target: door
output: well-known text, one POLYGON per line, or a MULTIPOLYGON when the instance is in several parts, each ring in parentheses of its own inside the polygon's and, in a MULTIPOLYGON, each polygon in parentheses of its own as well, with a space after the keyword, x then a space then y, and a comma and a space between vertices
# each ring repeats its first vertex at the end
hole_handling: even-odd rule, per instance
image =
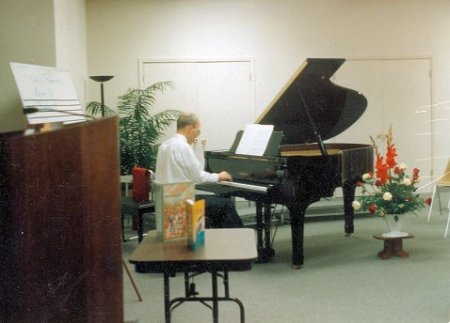
MULTIPOLYGON (((250 60, 215 60, 195 61, 173 60, 166 61, 156 60, 141 60, 142 80, 144 87, 158 81, 170 81, 174 85, 157 98, 156 102, 155 111, 161 111, 167 109, 175 109, 183 111, 196 113, 200 118, 202 127, 199 141, 194 148, 198 157, 203 159, 203 150, 229 149, 238 131, 245 128, 246 123, 253 123, 255 119, 253 79, 252 74, 253 66, 250 60)), ((166 137, 176 132, 173 126, 168 132, 166 137)))

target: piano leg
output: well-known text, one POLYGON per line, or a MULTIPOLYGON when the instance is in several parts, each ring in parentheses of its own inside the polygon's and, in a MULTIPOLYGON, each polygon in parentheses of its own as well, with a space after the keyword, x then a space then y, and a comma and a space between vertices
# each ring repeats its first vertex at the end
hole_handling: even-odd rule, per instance
POLYGON ((343 184, 342 189, 343 187, 344 209, 345 232, 347 236, 354 232, 354 211, 352 205, 353 200, 354 202, 355 196, 355 189, 356 189, 353 181, 348 181, 343 184))
POLYGON ((258 260, 258 262, 262 262, 261 256, 263 247, 263 219, 262 202, 256 201, 256 219, 257 239, 258 260))
POLYGON ((292 253, 292 264, 295 269, 299 269, 302 264, 303 264, 304 260, 303 246, 304 240, 304 233, 305 213, 310 204, 319 200, 319 198, 304 200, 300 203, 295 203, 287 206, 289 210, 291 226, 292 253))
POLYGON ((304 232, 305 212, 307 205, 299 204, 295 204, 288 207, 290 215, 291 234, 292 246, 292 263, 295 269, 299 269, 303 263, 304 259, 303 248, 304 232))
POLYGON ((270 259, 275 255, 275 251, 274 250, 271 246, 271 235, 272 219, 272 215, 271 204, 269 203, 264 203, 264 234, 265 244, 264 248, 266 253, 266 256, 270 259))
POLYGON ((257 240, 258 262, 262 263, 269 262, 276 252, 271 247, 270 235, 271 233, 271 207, 270 203, 264 203, 260 201, 256 201, 256 220, 257 236, 257 240))

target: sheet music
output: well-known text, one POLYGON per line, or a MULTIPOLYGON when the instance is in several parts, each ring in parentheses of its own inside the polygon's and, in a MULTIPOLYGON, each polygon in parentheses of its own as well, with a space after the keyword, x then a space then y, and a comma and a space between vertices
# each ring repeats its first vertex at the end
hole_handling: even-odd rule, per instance
POLYGON ((236 154, 242 154, 258 156, 262 156, 266 149, 270 138, 273 131, 273 125, 247 124, 244 131, 243 135, 236 150, 236 154))
POLYGON ((85 121, 84 113, 71 79, 69 72, 57 68, 44 66, 17 63, 11 62, 10 65, 22 100, 23 108, 34 108, 41 111, 27 115, 29 124, 40 124, 52 122, 63 122, 67 123, 85 121))

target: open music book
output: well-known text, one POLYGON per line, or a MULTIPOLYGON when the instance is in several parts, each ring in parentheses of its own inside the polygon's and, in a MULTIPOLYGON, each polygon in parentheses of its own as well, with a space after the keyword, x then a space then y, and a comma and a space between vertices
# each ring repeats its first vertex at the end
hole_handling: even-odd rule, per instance
POLYGON ((273 131, 273 125, 247 124, 243 134, 236 151, 237 154, 242 154, 258 156, 263 156, 270 138, 273 131))

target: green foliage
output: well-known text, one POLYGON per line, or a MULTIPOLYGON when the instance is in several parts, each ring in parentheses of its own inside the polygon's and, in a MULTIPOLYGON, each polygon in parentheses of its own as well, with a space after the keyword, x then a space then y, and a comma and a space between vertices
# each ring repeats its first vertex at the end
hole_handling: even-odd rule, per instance
POLYGON ((375 215, 383 216, 391 214, 416 213, 424 207, 425 202, 416 191, 417 189, 416 185, 420 179, 419 175, 420 171, 417 167, 413 169, 411 175, 406 174, 407 165, 403 163, 398 164, 396 160, 397 154, 397 150, 393 140, 392 127, 390 126, 387 133, 378 135, 378 138, 383 139, 386 145, 386 151, 384 156, 380 151, 376 143, 375 139, 371 138, 376 156, 375 173, 369 172, 362 176, 364 183, 360 183, 362 190, 362 195, 359 200, 352 203, 355 210, 366 210, 375 215))
MULTIPOLYGON (((102 107, 100 102, 94 101, 90 101, 86 107, 86 111, 90 114, 94 116, 97 115, 101 115, 102 107)), ((105 113, 105 117, 114 115, 115 114, 116 114, 114 110, 105 105, 104 107, 105 113)))
MULTIPOLYGON (((121 174, 130 174, 133 167, 137 166, 151 169, 155 169, 157 151, 159 146, 158 140, 165 130, 176 118, 179 112, 175 110, 167 110, 153 115, 150 113, 156 101, 156 93, 164 91, 166 87, 170 85, 170 82, 157 82, 144 89, 128 89, 123 95, 119 96, 117 111, 119 115, 119 136, 121 167, 121 174)), ((87 111, 93 115, 101 113, 101 104, 97 102, 90 102, 87 107, 87 111)), ((105 115, 110 115, 112 110, 105 106, 105 115)))
POLYGON ((392 171, 387 182, 381 185, 377 179, 369 174, 365 174, 365 182, 362 186, 362 195, 359 199, 361 210, 368 210, 370 213, 382 216, 386 214, 393 214, 414 213, 424 208, 424 201, 416 191, 417 189, 414 184, 418 181, 414 179, 414 174, 411 178, 406 174, 402 168, 396 168, 396 171, 392 171))

